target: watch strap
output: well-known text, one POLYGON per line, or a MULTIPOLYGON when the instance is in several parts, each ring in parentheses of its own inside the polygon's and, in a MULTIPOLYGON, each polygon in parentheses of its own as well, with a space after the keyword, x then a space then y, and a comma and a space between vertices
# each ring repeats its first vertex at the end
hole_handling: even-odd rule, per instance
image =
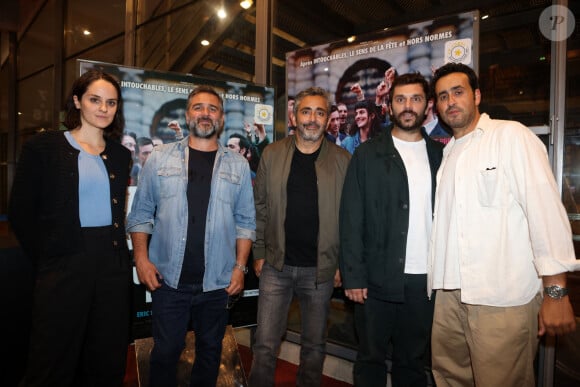
POLYGON ((248 272, 248 268, 247 266, 236 263, 234 264, 234 268, 236 268, 240 270, 245 274, 249 273, 248 272))
POLYGON ((552 285, 544 288, 544 293, 551 298, 556 299, 560 299, 567 295, 569 293, 569 289, 568 288, 564 288, 558 285, 552 285))

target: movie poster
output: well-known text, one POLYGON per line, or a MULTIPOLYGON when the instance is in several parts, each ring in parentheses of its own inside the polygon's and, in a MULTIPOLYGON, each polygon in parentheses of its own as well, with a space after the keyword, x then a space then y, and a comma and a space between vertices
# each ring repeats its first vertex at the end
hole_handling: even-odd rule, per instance
MULTIPOLYGON (((219 140, 223 146, 227 146, 240 152, 247 158, 254 177, 258 165, 261 152, 266 145, 274 140, 274 110, 275 92, 274 88, 242 83, 212 80, 184 74, 155 71, 100 62, 78 60, 79 75, 91 68, 98 68, 115 76, 120 82, 124 104, 125 130, 122 143, 132 150, 134 162, 127 206, 129 212, 136 188, 141 163, 146 162, 146 157, 158 143, 172 142, 188 136, 189 132, 185 120, 185 113, 188 94, 196 85, 208 85, 214 87, 224 100, 225 125, 219 140)), ((255 324, 257 307, 258 281, 251 269, 245 278, 245 289, 241 297, 230 309, 230 324, 236 327, 255 324)), ((133 338, 150 337, 151 301, 150 293, 140 284, 134 268, 133 276, 134 296, 132 316, 133 338)), ((133 248, 128 239, 129 249, 133 248)))
POLYGON ((224 101, 225 127, 220 139, 222 145, 227 146, 231 135, 240 135, 249 141, 246 155, 254 173, 260 160, 258 150, 274 140, 274 88, 241 83, 212 80, 184 74, 155 71, 100 62, 79 60, 79 72, 83 73, 90 68, 97 67, 116 76, 120 81, 124 101, 125 133, 137 139, 145 138, 166 143, 188 135, 188 130, 185 121, 185 111, 188 94, 197 85, 210 85, 220 93, 224 101), (179 127, 181 134, 176 133, 179 127))
MULTIPOLYGON (((286 58, 287 92, 289 96, 296 95, 299 91, 311 86, 318 86, 328 90, 335 105, 344 104, 347 110, 346 125, 347 135, 353 135, 356 130, 354 119, 354 105, 361 100, 367 100, 374 104, 382 115, 383 121, 389 120, 385 107, 385 92, 394 75, 412 72, 419 72, 430 80, 434 70, 444 64, 450 62, 464 63, 478 71, 478 61, 479 15, 478 10, 397 27, 388 27, 374 33, 332 42, 287 53, 286 58)), ((449 135, 446 129, 429 135, 444 142, 448 141, 449 135)), ((434 130, 436 125, 431 122, 428 128, 434 130)), ((435 112, 432 119, 437 119, 435 112)))

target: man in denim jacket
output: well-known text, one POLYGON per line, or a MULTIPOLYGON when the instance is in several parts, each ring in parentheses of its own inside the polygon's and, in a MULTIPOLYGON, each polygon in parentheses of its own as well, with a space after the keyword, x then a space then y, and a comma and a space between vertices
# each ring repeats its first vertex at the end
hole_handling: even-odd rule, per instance
POLYGON ((221 358, 221 345, 228 317, 226 308, 228 296, 236 294, 243 290, 246 265, 252 242, 255 238, 255 213, 249 164, 243 156, 220 145, 217 140, 224 126, 223 100, 211 87, 199 86, 189 94, 185 118, 191 135, 181 141, 156 147, 141 172, 139 183, 127 222, 127 230, 131 235, 138 278, 152 293, 152 328, 154 343, 150 361, 150 386, 176 385, 176 369, 190 321, 196 336, 196 352, 190 386, 215 386, 221 358))

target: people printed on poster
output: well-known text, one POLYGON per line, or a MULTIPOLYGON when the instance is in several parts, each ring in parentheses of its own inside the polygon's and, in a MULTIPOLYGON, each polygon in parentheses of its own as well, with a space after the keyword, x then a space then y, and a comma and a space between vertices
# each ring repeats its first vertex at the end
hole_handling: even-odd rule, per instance
MULTIPOLYGON (((336 110, 331 112, 334 118, 327 129, 327 139, 354 153, 355 146, 351 146, 363 127, 371 136, 380 134, 390 122, 387 106, 390 87, 395 75, 417 71, 430 80, 434 69, 451 60, 472 64, 473 26, 478 12, 470 12, 449 17, 380 31, 375 34, 299 50, 287 54, 287 88, 282 91, 288 98, 287 134, 292 136, 296 124, 291 115, 294 94, 311 86, 318 86, 328 90, 336 110), (365 125, 366 121, 371 124, 372 132, 365 125), (359 117, 357 118, 357 102, 359 106, 359 117)), ((142 165, 139 156, 139 139, 149 139, 152 144, 151 153, 171 142, 181 141, 189 135, 189 129, 184 119, 187 96, 196 84, 208 83, 215 88, 224 100, 225 128, 219 140, 223 146, 244 154, 254 175, 264 147, 274 141, 274 109, 275 93, 273 88, 232 82, 210 81, 183 74, 145 70, 98 62, 80 60, 80 73, 95 67, 111 72, 120 80, 125 106, 126 132, 121 143, 131 151, 135 165, 142 165)), ((447 142, 450 136, 437 117, 435 109, 430 109, 424 124, 426 131, 440 141, 447 142)), ((134 320, 141 320, 146 324, 150 314, 149 308, 150 296, 143 291, 142 304, 136 306, 134 320)), ((131 179, 128 201, 130 205, 138 180, 138 174, 131 179)))
MULTIPOLYGON (((115 75, 119 79, 123 96, 127 102, 124 109, 126 120, 126 129, 121 143, 131 151, 133 159, 133 167, 130 184, 135 187, 138 183, 139 172, 147 157, 157 146, 181 140, 189 135, 189 128, 184 119, 187 97, 196 84, 208 84, 207 80, 183 74, 169 73, 132 68, 99 62, 79 61, 81 73, 93 67, 101 68, 115 75)), ((222 145, 226 146, 231 135, 236 134, 245 137, 250 144, 250 148, 246 156, 254 174, 264 147, 274 140, 274 122, 273 118, 274 94, 273 88, 232 82, 216 81, 208 81, 224 99, 225 126, 224 131, 219 140, 222 145)))
MULTIPOLYGON (((388 126, 390 119, 387 109, 389 89, 396 74, 419 72, 427 79, 431 79, 433 70, 448 62, 455 62, 473 66, 474 22, 477 18, 477 12, 467 12, 460 14, 393 28, 389 28, 362 36, 353 36, 341 41, 332 42, 287 53, 286 67, 287 73, 287 95, 293 95, 298 91, 310 86, 322 87, 330 92, 333 98, 333 103, 338 107, 341 120, 341 131, 350 136, 341 142, 341 146, 348 146, 351 151, 362 142, 366 141, 365 136, 360 142, 360 128, 357 124, 356 104, 363 100, 371 102, 383 128, 388 126)), ((450 138, 450 131, 442 125, 435 111, 431 111, 424 124, 431 137, 446 144, 450 138)))
MULTIPOLYGON (((131 208, 139 178, 139 171, 146 162, 149 156, 166 144, 186 139, 189 135, 189 128, 185 120, 185 112, 189 93, 199 84, 208 84, 214 88, 224 100, 225 128, 219 139, 221 145, 230 149, 228 142, 232 134, 245 139, 244 143, 249 143, 249 150, 244 154, 254 175, 262 152, 266 145, 274 140, 274 88, 231 82, 208 80, 183 74, 155 71, 126 67, 108 63, 79 60, 80 74, 92 68, 98 68, 112 74, 119 80, 124 101, 125 129, 120 143, 131 151, 134 168, 128 189, 127 208, 131 208)), ((150 336, 151 306, 151 294, 140 282, 134 270, 133 279, 132 337, 136 338, 150 336)), ((255 318, 256 299, 258 294, 256 277, 249 274, 241 300, 236 303, 242 310, 230 309, 231 325, 238 326, 254 324, 255 318)), ((133 249, 131 240, 127 240, 129 251, 133 249)))

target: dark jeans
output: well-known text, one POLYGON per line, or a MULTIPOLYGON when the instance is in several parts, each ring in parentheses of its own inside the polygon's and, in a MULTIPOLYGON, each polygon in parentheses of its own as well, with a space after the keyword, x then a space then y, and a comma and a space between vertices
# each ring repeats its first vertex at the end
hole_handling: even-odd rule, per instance
POLYGON ((177 290, 162 283, 162 287, 152 292, 152 328, 154 343, 150 359, 150 386, 177 386, 177 365, 185 343, 185 338, 190 322, 195 333, 195 357, 192 369, 190 385, 198 387, 205 386, 215 387, 220 365, 222 344, 228 317, 228 312, 226 308, 228 296, 224 289, 207 292, 203 292, 201 285, 180 286, 177 290))
POLYGON ((355 304, 355 324, 359 340, 359 347, 354 368, 354 385, 358 387, 385 386, 387 381, 387 369, 386 362, 389 342, 392 342, 392 371, 391 378, 393 386, 417 386, 424 387, 429 383, 425 369, 427 362, 427 354, 433 317, 434 301, 428 299, 426 288, 427 279, 425 274, 405 274, 405 299, 403 303, 386 302, 369 296, 364 305, 360 304, 355 304))
POLYGON ((281 341, 286 331, 289 307, 294 295, 298 297, 301 319, 301 339, 300 362, 298 370, 296 386, 321 386, 322 368, 325 356, 327 320, 330 306, 330 300, 333 289, 333 280, 316 284, 317 267, 296 267, 284 265, 282 272, 265 262, 260 278, 260 291, 258 301, 258 322, 253 349, 253 361, 248 384, 253 387, 273 387, 277 357, 281 341))

